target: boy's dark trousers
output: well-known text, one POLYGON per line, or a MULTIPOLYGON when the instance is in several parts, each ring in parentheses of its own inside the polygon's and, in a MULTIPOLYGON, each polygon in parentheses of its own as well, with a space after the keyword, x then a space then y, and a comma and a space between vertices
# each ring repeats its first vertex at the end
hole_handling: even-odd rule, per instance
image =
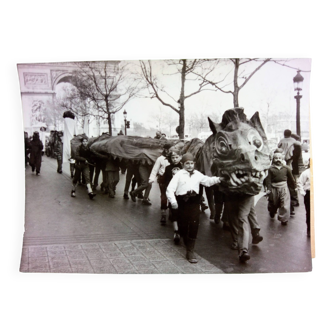
POLYGON ((178 205, 177 218, 179 228, 179 232, 186 245, 187 240, 195 240, 197 236, 199 226, 200 204, 200 195, 191 196, 183 195, 181 196, 176 196, 177 201, 178 205))
POLYGON ((304 198, 304 203, 306 211, 306 217, 307 231, 309 235, 310 233, 310 201, 310 190, 307 190, 305 195, 304 198))

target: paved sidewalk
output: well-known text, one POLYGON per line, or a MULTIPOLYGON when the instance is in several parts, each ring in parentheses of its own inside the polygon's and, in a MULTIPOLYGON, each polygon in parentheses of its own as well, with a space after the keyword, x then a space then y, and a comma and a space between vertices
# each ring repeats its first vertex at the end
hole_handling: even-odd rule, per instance
POLYGON ((98 243, 89 243, 65 245, 31 246, 23 248, 20 272, 41 272, 64 273, 97 273, 120 274, 173 274, 196 273, 202 274, 221 273, 224 272, 198 255, 198 264, 192 264, 187 261, 185 257, 185 248, 182 246, 175 246, 172 240, 166 239, 147 240, 118 241, 98 243))

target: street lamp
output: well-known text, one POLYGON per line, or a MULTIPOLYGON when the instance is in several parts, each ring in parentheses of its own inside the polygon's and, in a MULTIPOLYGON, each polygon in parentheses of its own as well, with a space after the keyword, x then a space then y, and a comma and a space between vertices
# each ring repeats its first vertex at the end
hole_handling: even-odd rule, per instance
POLYGON ((130 121, 127 121, 127 114, 126 110, 124 110, 123 115, 123 116, 125 120, 125 135, 127 135, 127 128, 130 128, 130 121))
POLYGON ((294 90, 297 91, 297 95, 293 96, 296 100, 296 129, 297 135, 301 137, 301 133, 300 116, 300 99, 303 97, 300 95, 300 91, 302 91, 302 87, 303 81, 304 79, 300 73, 300 69, 299 71, 298 69, 297 74, 293 79, 294 86, 294 90))

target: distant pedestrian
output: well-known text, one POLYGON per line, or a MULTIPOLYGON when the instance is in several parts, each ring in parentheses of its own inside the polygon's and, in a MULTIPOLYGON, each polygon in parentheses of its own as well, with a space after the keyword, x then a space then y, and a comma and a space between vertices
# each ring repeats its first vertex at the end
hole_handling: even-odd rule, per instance
POLYGON ((287 128, 284 132, 284 138, 280 140, 279 145, 278 143, 278 148, 281 148, 283 152, 284 157, 284 161, 285 159, 287 165, 291 167, 294 146, 293 145, 295 141, 295 139, 291 137, 292 132, 288 129, 287 128))
POLYGON ((161 131, 157 131, 156 133, 156 137, 155 135, 154 139, 160 139, 161 137, 161 133, 162 135, 161 131))
POLYGON ((278 210, 278 220, 281 221, 282 225, 287 225, 290 217, 290 207, 291 207, 289 186, 293 189, 295 189, 295 181, 292 174, 291 169, 287 166, 283 164, 283 155, 280 153, 274 153, 272 164, 268 172, 267 180, 266 182, 267 188, 270 192, 268 207, 268 210, 272 219, 278 210))
POLYGON ((35 131, 29 145, 30 153, 30 164, 33 173, 36 169, 36 175, 40 175, 41 164, 42 160, 42 155, 43 145, 39 137, 39 132, 35 131))
POLYGON ((161 219, 160 221, 162 225, 166 225, 166 220, 167 200, 166 193, 167 185, 165 182, 165 178, 164 176, 166 167, 170 164, 168 159, 167 158, 171 144, 165 144, 163 151, 160 157, 158 157, 153 167, 149 177, 149 183, 152 184, 157 178, 157 181, 159 185, 161 196, 160 194, 161 204, 161 219))
POLYGON ((56 157, 57 161, 57 171, 60 175, 62 172, 62 165, 63 159, 62 161, 63 155, 63 144, 62 139, 63 133, 58 131, 57 136, 54 146, 54 153, 56 157))
POLYGON ((306 216, 307 232, 307 236, 310 237, 310 233, 311 229, 310 224, 310 191, 311 183, 310 161, 310 157, 308 167, 300 176, 298 183, 298 190, 300 194, 304 197, 304 203, 306 211, 306 216))
POLYGON ((29 163, 30 146, 29 138, 28 137, 28 133, 26 132, 24 132, 24 139, 25 155, 25 169, 29 163))
POLYGON ((88 192, 89 198, 92 199, 96 195, 93 191, 91 185, 90 176, 89 163, 91 160, 91 156, 92 154, 89 147, 88 146, 88 142, 87 138, 83 138, 82 141, 81 145, 77 148, 75 157, 76 161, 75 168, 75 172, 73 180, 73 185, 72 189, 71 194, 72 197, 76 197, 76 188, 81 176, 81 172, 83 174, 88 192))
POLYGON ((194 248, 199 226, 200 203, 199 188, 200 183, 201 184, 208 187, 221 182, 219 177, 210 177, 206 176, 194 169, 195 164, 193 155, 187 152, 182 158, 183 169, 178 171, 173 177, 167 188, 166 195, 172 207, 172 209, 177 210, 177 218, 179 226, 179 231, 183 239, 186 246, 186 258, 191 263, 198 263, 194 253, 194 248))

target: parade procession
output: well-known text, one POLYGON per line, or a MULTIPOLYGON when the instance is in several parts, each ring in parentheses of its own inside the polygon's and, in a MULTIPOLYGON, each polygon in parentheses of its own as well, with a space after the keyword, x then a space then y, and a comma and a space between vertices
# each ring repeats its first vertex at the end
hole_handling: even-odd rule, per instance
POLYGON ((302 86, 305 77, 309 81, 310 59, 197 59, 193 60, 145 61, 124 65, 118 61, 88 63, 18 64, 21 87, 24 122, 26 197, 25 230, 20 272, 95 273, 237 273, 302 272, 311 271, 313 227, 310 211, 313 203, 310 159, 309 103, 302 86), (226 79, 225 68, 237 72, 241 67, 248 71, 247 76, 232 77, 230 83, 234 86, 229 91, 221 77, 226 79), (264 66, 277 76, 271 86, 258 92, 258 88, 265 84, 264 66), (176 66, 179 80, 175 83, 161 73, 167 72, 170 61, 176 66), (288 92, 280 70, 287 75, 293 75, 294 90, 288 92), (152 99, 151 113, 147 110, 152 99), (181 96, 171 99, 170 94, 181 96), (171 87, 164 93, 168 83, 171 87))

